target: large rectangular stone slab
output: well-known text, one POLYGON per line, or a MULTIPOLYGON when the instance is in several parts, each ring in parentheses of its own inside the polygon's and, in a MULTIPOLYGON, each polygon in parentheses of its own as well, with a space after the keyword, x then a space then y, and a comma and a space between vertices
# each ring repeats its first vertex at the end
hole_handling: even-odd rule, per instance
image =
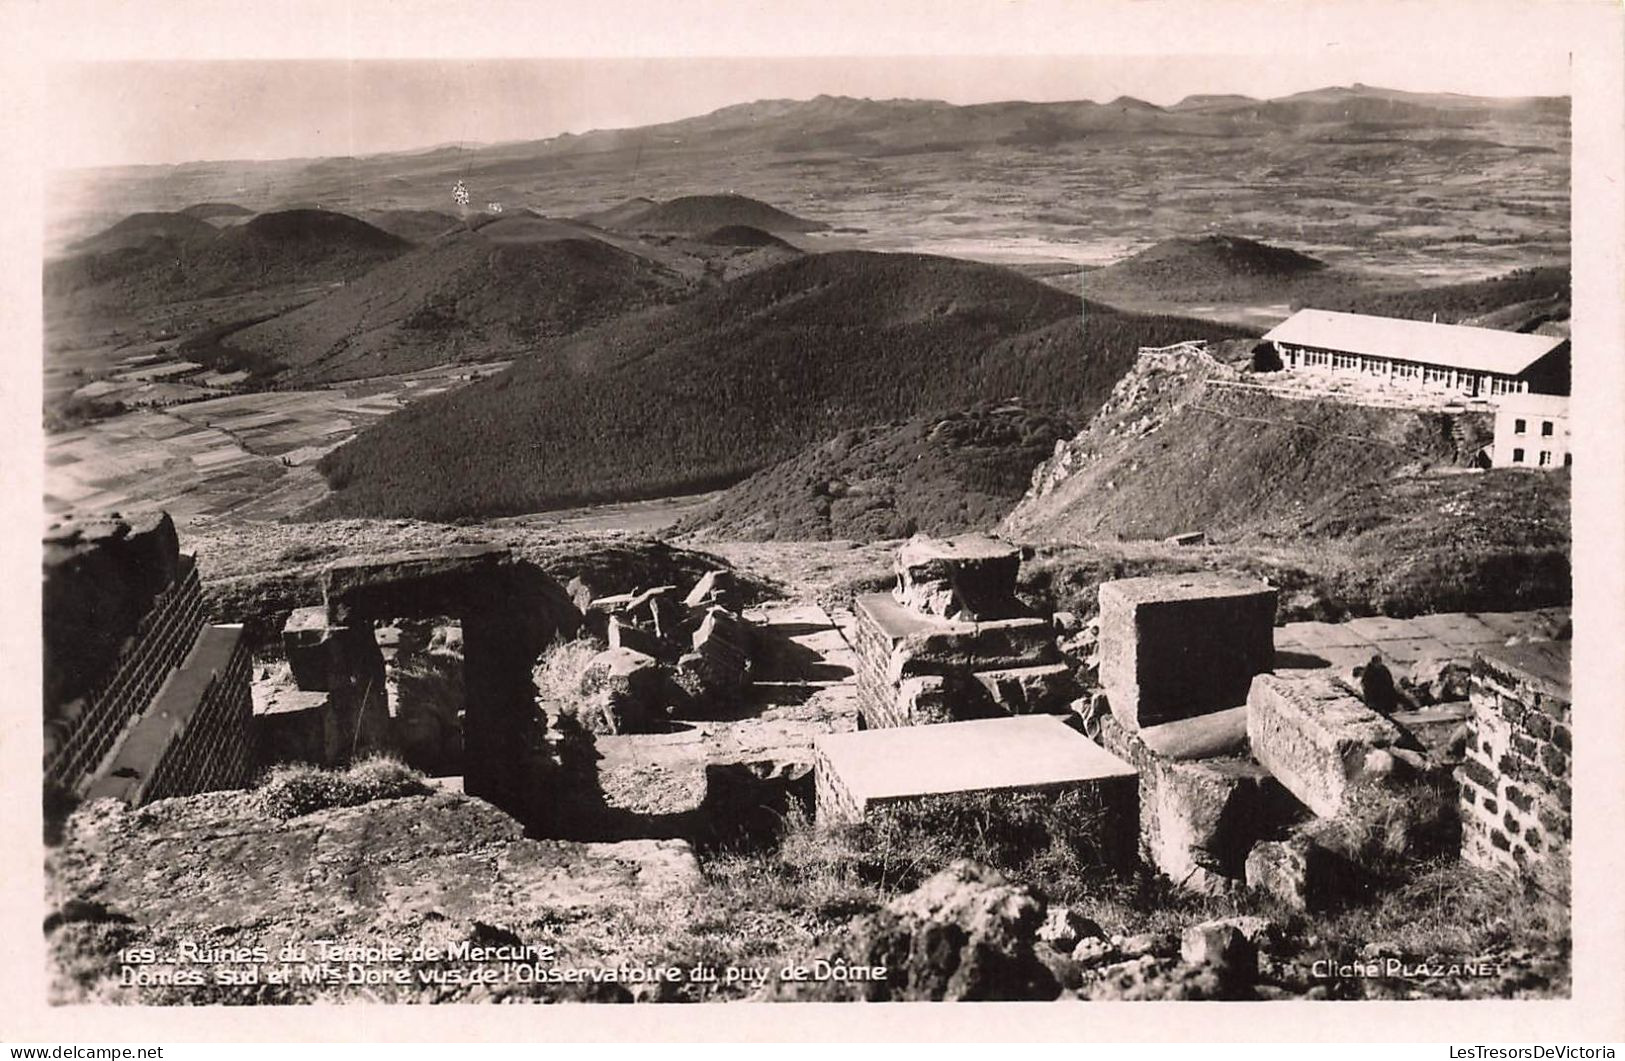
POLYGON ((1289 792, 1320 817, 1336 817, 1345 809, 1351 793, 1367 777, 1369 753, 1399 746, 1404 736, 1396 725, 1370 708, 1330 676, 1318 673, 1287 676, 1266 674, 1254 678, 1248 700, 1248 734, 1253 754, 1289 792))
POLYGON ((1051 715, 1032 715, 824 735, 815 740, 817 816, 822 823, 856 822, 877 807, 935 795, 989 792, 1061 791, 1100 785, 1135 784, 1135 769, 1051 715))
POLYGON ((1278 591, 1258 580, 1206 573, 1113 580, 1100 585, 1100 677, 1116 717, 1132 729, 1240 706, 1245 701, 1252 676, 1268 671, 1274 663, 1273 629, 1278 591))

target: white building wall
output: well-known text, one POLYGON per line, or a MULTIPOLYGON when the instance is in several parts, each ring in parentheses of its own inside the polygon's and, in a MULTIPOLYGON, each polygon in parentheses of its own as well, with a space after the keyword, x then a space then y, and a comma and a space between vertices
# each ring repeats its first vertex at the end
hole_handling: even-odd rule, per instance
POLYGON ((1497 407, 1491 466, 1554 470, 1570 463, 1570 432, 1567 400, 1535 401, 1531 397, 1508 399, 1497 407))

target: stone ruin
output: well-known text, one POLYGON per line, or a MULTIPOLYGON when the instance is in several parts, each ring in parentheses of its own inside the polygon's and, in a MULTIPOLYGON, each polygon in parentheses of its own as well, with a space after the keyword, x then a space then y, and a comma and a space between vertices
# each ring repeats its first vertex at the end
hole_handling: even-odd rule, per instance
POLYGON ((582 617, 562 587, 535 565, 515 557, 507 547, 469 545, 376 559, 338 561, 324 568, 319 579, 323 605, 293 611, 283 628, 283 643, 292 675, 301 692, 310 695, 261 713, 256 722, 282 757, 331 765, 392 744, 386 703, 384 660, 375 636, 375 624, 404 618, 454 617, 460 621, 465 689, 462 734, 464 792, 487 799, 529 821, 536 816, 543 793, 537 782, 544 745, 538 733, 531 670, 542 651, 557 638, 574 634, 582 617))
POLYGON ((992 539, 976 536, 945 541, 915 539, 899 550, 895 592, 862 596, 855 602, 859 692, 866 732, 829 735, 817 743, 817 803, 821 820, 858 821, 873 807, 939 792, 1033 790, 1135 779, 1140 859, 1187 890, 1219 896, 1252 887, 1299 909, 1323 909, 1344 900, 1354 882, 1340 845, 1370 809, 1365 801, 1425 792, 1452 800, 1460 778, 1463 858, 1477 865, 1522 870, 1566 850, 1569 825, 1569 710, 1566 645, 1554 643, 1482 651, 1474 664, 1471 728, 1461 727, 1462 711, 1372 705, 1334 669, 1275 671, 1276 589, 1255 579, 1208 573, 1122 579, 1100 585, 1097 643, 1086 634, 1063 642, 1086 682, 1096 665, 1101 693, 1073 701, 1065 720, 1016 717, 1048 706, 1073 679, 1048 618, 1031 615, 1014 597, 1017 550, 992 539), (1091 765, 1073 740, 1110 753, 1091 765))
POLYGON ((863 728, 873 729, 1036 713, 1065 713, 1076 691, 1070 670, 1059 652, 1053 619, 1035 614, 1015 596, 1021 554, 1015 547, 986 536, 969 535, 948 539, 916 538, 901 547, 896 558, 897 585, 891 593, 865 594, 854 600, 857 676, 863 728))
POLYGON ((674 585, 594 598, 586 586, 575 580, 569 588, 584 612, 586 630, 609 645, 587 664, 588 683, 599 690, 598 711, 582 722, 597 732, 614 735, 663 731, 672 718, 705 718, 733 711, 750 684, 750 673, 758 650, 756 630, 740 613, 741 595, 730 571, 716 570, 704 574, 680 601, 674 585))
POLYGON ((64 520, 49 527, 43 541, 44 775, 48 825, 82 799, 113 798, 135 805, 158 799, 247 784, 255 764, 249 688, 250 653, 240 625, 210 624, 204 607, 195 558, 181 553, 174 523, 165 512, 64 520))

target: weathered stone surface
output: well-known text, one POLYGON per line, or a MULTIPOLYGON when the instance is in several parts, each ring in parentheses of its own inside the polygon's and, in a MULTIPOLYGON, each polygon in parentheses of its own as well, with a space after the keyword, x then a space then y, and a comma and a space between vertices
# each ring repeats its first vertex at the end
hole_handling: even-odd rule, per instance
POLYGON ((1100 586, 1100 680, 1110 698, 1113 711, 1124 724, 1138 728, 1243 705, 1252 676, 1270 670, 1274 660, 1273 631, 1277 590, 1257 580, 1201 573, 1173 576, 1154 576, 1105 582, 1100 586))
POLYGON ((717 606, 736 611, 740 604, 737 582, 732 571, 719 569, 708 572, 700 578, 684 599, 683 604, 690 609, 702 609, 717 606))
POLYGON ((1260 842, 1247 856, 1245 868, 1247 886, 1270 896, 1289 908, 1309 912, 1320 912, 1334 907, 1349 889, 1345 878, 1350 869, 1340 857, 1317 842, 1309 835, 1299 834, 1284 840, 1260 842))
POLYGON ((1261 765, 1247 757, 1231 756, 1191 761, 1177 760, 1159 754, 1144 738, 1148 731, 1133 732, 1109 714, 1100 720, 1100 739, 1108 750, 1133 764, 1139 772, 1139 822, 1141 855, 1150 865, 1184 889, 1198 894, 1219 895, 1232 891, 1243 878, 1246 854, 1259 839, 1291 820, 1295 803, 1261 765))
POLYGON ((1002 713, 1013 714, 1065 713, 1071 700, 1079 690, 1069 667, 1063 663, 1031 667, 976 671, 973 677, 987 692, 993 703, 1002 713))
MULTIPOLYGON (((285 944, 326 938, 354 944, 413 945, 469 938, 478 923, 505 927, 525 943, 557 946, 562 953, 580 953, 593 945, 591 931, 574 938, 572 925, 601 924, 597 917, 685 906, 704 882, 690 845, 677 840, 592 843, 526 839, 520 824, 482 800, 449 794, 411 797, 327 810, 286 820, 264 814, 255 793, 215 793, 161 801, 135 811, 107 801, 82 809, 69 825, 65 842, 49 855, 48 887, 54 906, 91 896, 123 918, 136 940, 191 939, 219 946, 265 945, 274 953, 285 944), (593 914, 578 922, 573 911, 593 914)), ((56 961, 73 961, 85 977, 61 976, 59 1002, 188 1000, 184 991, 178 996, 121 988, 118 954, 77 948, 60 932, 49 941, 56 961)), ((472 1001, 491 996, 470 985, 426 995, 414 976, 407 985, 295 986, 287 1001, 472 1001)), ((560 989, 511 984, 494 987, 494 995, 557 997, 560 989)), ((228 994, 212 987, 189 1000, 219 1002, 228 994)), ((259 984, 237 998, 261 1002, 259 984)))
POLYGON ((830 983, 786 990, 790 996, 835 999, 861 998, 871 1001, 983 1001, 1052 1000, 1062 988, 1036 950, 1037 932, 1044 919, 1045 903, 1027 888, 1013 885, 993 869, 960 860, 923 882, 918 889, 891 901, 880 912, 862 918, 850 928, 839 950, 847 965, 888 970, 885 978, 870 982, 830 983))
POLYGON ((173 522, 165 512, 145 512, 126 516, 67 518, 51 526, 44 535, 42 602, 44 662, 44 703, 48 721, 57 708, 89 692, 112 671, 122 646, 137 634, 137 628, 157 597, 181 575, 179 545, 173 522))
POLYGON ((1224 981, 1231 984, 1249 984, 1258 977, 1258 951, 1255 945, 1238 926, 1224 920, 1215 920, 1198 924, 1185 929, 1181 944, 1181 959, 1188 964, 1209 967, 1224 981))
POLYGON ((594 688, 599 699, 603 731, 611 734, 646 733, 663 728, 665 717, 665 675, 653 657, 624 648, 611 648, 597 654, 587 663, 584 680, 594 688))
POLYGON ((1398 747, 1404 736, 1395 724, 1371 709, 1333 679, 1316 674, 1289 677, 1264 674, 1254 679, 1248 702, 1248 732, 1253 754, 1288 790, 1317 815, 1333 818, 1344 811, 1349 797, 1359 784, 1376 780, 1367 758, 1372 751, 1398 747))
POLYGON ((1080 943, 1095 938, 1105 943, 1104 934, 1099 925, 1089 917, 1069 907, 1054 906, 1049 908, 1047 915, 1037 934, 1038 939, 1048 944, 1059 953, 1072 954, 1080 943))
POLYGON ((933 795, 971 792, 1097 790, 1132 805, 1135 769, 1072 729, 1055 716, 1039 715, 998 718, 825 735, 815 741, 818 797, 817 812, 820 822, 859 821, 870 808, 933 795))
POLYGON ((895 681, 907 676, 925 673, 945 673, 952 670, 981 671, 1050 665, 1057 661, 1058 653, 1050 624, 1041 618, 1019 618, 973 624, 947 623, 910 632, 893 648, 888 667, 889 676, 895 681))
POLYGON ((915 537, 898 549, 895 564, 898 581, 894 596, 904 606, 922 614, 947 619, 974 621, 1008 618, 1025 614, 1014 593, 1021 558, 1018 548, 988 536, 971 534, 945 539, 915 537))

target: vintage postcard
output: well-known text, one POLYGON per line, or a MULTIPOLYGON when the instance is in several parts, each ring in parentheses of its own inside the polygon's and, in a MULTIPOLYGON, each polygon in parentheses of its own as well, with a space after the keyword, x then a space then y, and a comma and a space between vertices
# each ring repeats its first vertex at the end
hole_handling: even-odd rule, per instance
POLYGON ((9 1039, 684 1036, 770 1037, 916 1036, 1314 1038, 1577 1042, 1620 1037, 1619 664, 1621 13, 1613 4, 1024 4, 983 2, 924 9, 791 4, 322 6, 9 8, 21 189, 7 463, 18 469, 8 547, 7 834, 9 1039), (289 1006, 393 1006, 387 1031, 331 1010, 290 1032, 289 1006))

